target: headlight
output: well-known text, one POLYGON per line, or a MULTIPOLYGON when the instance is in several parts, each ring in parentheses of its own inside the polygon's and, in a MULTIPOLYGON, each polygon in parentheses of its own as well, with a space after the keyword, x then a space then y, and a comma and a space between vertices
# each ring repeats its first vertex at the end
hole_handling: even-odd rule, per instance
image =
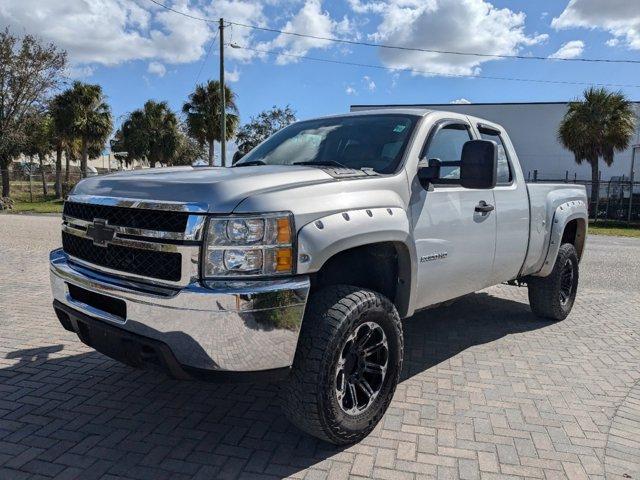
POLYGON ((208 222, 203 259, 203 277, 214 278, 236 276, 262 276, 293 274, 293 219, 291 213, 275 213, 262 215, 223 217, 211 217, 208 222))

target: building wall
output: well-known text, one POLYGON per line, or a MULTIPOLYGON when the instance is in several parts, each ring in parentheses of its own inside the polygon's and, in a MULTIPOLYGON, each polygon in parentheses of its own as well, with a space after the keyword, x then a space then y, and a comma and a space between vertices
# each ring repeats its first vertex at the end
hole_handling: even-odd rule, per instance
MULTIPOLYGON (((133 169, 148 168, 148 166, 134 160, 130 166, 122 165, 115 157, 112 153, 104 155, 94 158, 89 158, 87 163, 89 167, 93 167, 102 173, 109 170, 114 171, 122 169, 128 170, 133 169)), ((38 162, 37 157, 29 158, 23 155, 20 155, 13 160, 13 163, 23 163, 38 162)), ((55 165, 55 155, 53 154, 47 156, 47 157, 43 163, 46 165, 55 165)), ((71 162, 70 171, 79 169, 79 161, 71 162)), ((62 167, 64 171, 66 165, 64 152, 63 154, 62 159, 62 167)))
MULTIPOLYGON (((517 104, 431 104, 410 105, 411 107, 458 112, 480 117, 504 126, 513 142, 521 162, 525 176, 530 174, 533 179, 533 171, 537 169, 539 179, 560 179, 565 177, 567 170, 571 179, 575 176, 579 179, 591 180, 591 171, 588 164, 577 165, 571 152, 567 151, 557 140, 558 127, 567 110, 568 103, 521 103, 517 104)), ((630 148, 623 152, 616 153, 613 165, 609 168, 602 161, 600 165, 603 180, 624 175, 628 177, 630 172, 632 150, 630 148)), ((365 110, 365 109, 410 106, 403 105, 375 106, 353 105, 351 111, 365 110)), ((632 144, 640 144, 640 121, 639 123, 632 144)), ((640 102, 634 102, 635 110, 640 116, 640 102)), ((636 165, 640 165, 640 150, 636 155, 636 165)), ((640 167, 636 166, 636 179, 640 167)))

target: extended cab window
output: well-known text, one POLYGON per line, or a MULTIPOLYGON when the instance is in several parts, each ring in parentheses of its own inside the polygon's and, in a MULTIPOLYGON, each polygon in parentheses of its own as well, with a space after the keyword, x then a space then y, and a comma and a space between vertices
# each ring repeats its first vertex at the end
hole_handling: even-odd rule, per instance
MULTIPOLYGON (((464 144, 472 139, 469 127, 464 124, 449 124, 439 129, 431 139, 425 158, 429 160, 432 159, 437 159, 443 162, 461 161, 462 152, 464 144)), ((440 172, 440 179, 445 180, 459 180, 460 176, 460 170, 459 166, 442 166, 440 172)))
POLYGON ((483 140, 489 140, 493 141, 497 144, 498 152, 497 184, 510 184, 512 180, 512 174, 508 158, 505 144, 499 131, 481 126, 479 126, 479 131, 483 140))

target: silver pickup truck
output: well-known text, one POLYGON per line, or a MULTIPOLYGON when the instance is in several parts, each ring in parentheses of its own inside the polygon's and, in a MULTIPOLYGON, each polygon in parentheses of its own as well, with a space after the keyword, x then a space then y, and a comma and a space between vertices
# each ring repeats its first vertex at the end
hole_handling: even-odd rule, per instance
POLYGON ((403 362, 402 320, 418 311, 502 282, 527 285, 533 314, 554 321, 565 319, 572 307, 578 284, 578 268, 587 232, 586 189, 568 184, 526 185, 517 155, 502 126, 460 114, 409 109, 353 113, 299 122, 285 128, 254 149, 232 168, 190 168, 150 169, 89 178, 79 182, 64 204, 61 248, 50 253, 50 269, 55 311, 63 327, 77 334, 82 342, 133 367, 161 369, 180 379, 231 380, 281 380, 283 411, 293 423, 311 434, 335 444, 353 443, 367 435, 382 417, 394 393, 403 362))

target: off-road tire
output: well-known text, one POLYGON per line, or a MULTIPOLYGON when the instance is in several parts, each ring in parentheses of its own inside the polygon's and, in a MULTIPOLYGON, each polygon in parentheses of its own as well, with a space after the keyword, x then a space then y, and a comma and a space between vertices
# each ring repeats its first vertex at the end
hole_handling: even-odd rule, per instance
POLYGON ((577 253, 575 247, 571 244, 565 243, 560 247, 554 267, 550 275, 546 277, 530 277, 528 281, 528 295, 531 308, 534 314, 539 317, 556 321, 564 320, 570 312, 574 303, 578 285, 579 275, 579 266, 577 253), (561 291, 563 279, 563 273, 569 261, 573 270, 571 289, 566 302, 561 302, 561 291))
POLYGON ((344 445, 356 442, 367 436, 380 420, 391 402, 401 372, 403 355, 403 343, 401 322, 395 306, 381 294, 357 287, 341 285, 327 287, 310 296, 290 377, 281 390, 282 409, 287 418, 300 429, 322 440, 338 445, 344 445), (388 347, 387 370, 378 394, 364 413, 357 416, 347 415, 341 408, 335 395, 335 373, 345 339, 361 324, 372 319, 381 327, 387 337, 388 347))

